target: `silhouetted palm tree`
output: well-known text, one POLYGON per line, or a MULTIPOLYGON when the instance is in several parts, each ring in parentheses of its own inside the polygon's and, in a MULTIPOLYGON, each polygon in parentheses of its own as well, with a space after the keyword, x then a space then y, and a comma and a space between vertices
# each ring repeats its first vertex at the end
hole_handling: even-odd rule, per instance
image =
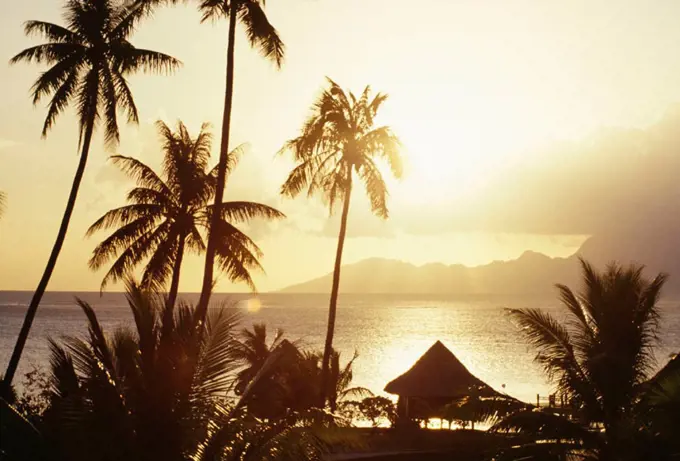
MULTIPOLYGON (((641 266, 622 267, 613 264, 600 274, 582 259, 583 289, 578 295, 566 286, 558 285, 563 308, 567 317, 562 323, 549 313, 536 309, 510 309, 510 314, 518 323, 522 332, 536 350, 536 359, 556 386, 558 393, 564 396, 575 410, 580 420, 588 425, 603 425, 603 440, 590 446, 604 460, 630 459, 634 451, 632 443, 639 432, 639 425, 635 414, 635 404, 654 365, 654 348, 658 343, 659 312, 658 299, 667 276, 660 274, 650 281, 643 277, 641 266)), ((513 416, 498 425, 502 428, 521 427, 523 423, 534 424, 530 413, 513 416)), ((546 430, 556 425, 573 432, 563 438, 573 438, 579 430, 573 423, 546 420, 537 426, 546 430)), ((592 439, 585 430, 581 430, 584 437, 592 439)))
POLYGON ((191 250, 199 252, 205 249, 199 230, 200 216, 214 192, 214 174, 207 169, 211 145, 211 136, 205 124, 196 138, 192 138, 182 122, 178 122, 177 131, 173 132, 165 123, 159 120, 156 124, 162 139, 164 180, 149 167, 136 159, 118 155, 111 158, 124 172, 136 179, 138 186, 128 193, 128 205, 107 212, 87 230, 88 237, 101 229, 117 228, 113 234, 97 246, 89 263, 91 269, 96 270, 110 260, 115 259, 114 264, 103 279, 101 286, 102 291, 108 282, 120 280, 151 255, 142 278, 142 285, 149 288, 153 283, 160 287, 165 286, 170 276, 169 303, 174 304, 178 291, 180 271, 186 245, 191 250))
POLYGON ((264 323, 253 324, 252 330, 245 328, 241 331, 237 353, 238 357, 247 365, 238 373, 235 390, 239 396, 244 391, 248 384, 259 371, 276 348, 280 346, 283 340, 284 331, 277 329, 272 340, 268 342, 267 325, 264 323))
MULTIPOLYGON (((387 162, 395 177, 401 177, 402 167, 399 151, 400 142, 388 126, 375 127, 374 118, 387 96, 379 93, 371 100, 368 86, 358 98, 351 93, 347 94, 329 78, 330 88, 325 90, 314 105, 311 117, 305 122, 300 136, 287 142, 282 151, 291 151, 297 164, 280 190, 283 195, 294 197, 306 189, 309 196, 319 192, 328 203, 331 211, 337 201, 342 201, 343 205, 330 300, 328 323, 322 366, 322 381, 327 384, 334 333, 341 263, 354 174, 358 177, 365 186, 374 213, 383 219, 388 217, 387 201, 388 191, 377 162, 381 158, 387 162)), ((320 400, 325 400, 325 396, 320 396, 320 400)))
MULTIPOLYGON (((226 86, 221 133, 220 154, 218 166, 216 191, 214 202, 216 208, 222 201, 227 174, 231 115, 232 107, 234 79, 234 57, 237 20, 244 26, 248 40, 253 47, 258 47, 262 55, 280 67, 282 63, 284 54, 284 45, 276 30, 269 22, 263 9, 265 0, 199 0, 199 9, 203 15, 202 21, 229 18, 226 72, 226 86)), ((211 222, 207 244, 203 283, 198 306, 199 310, 206 311, 209 302, 213 284, 214 261, 219 255, 220 238, 218 233, 220 226, 216 215, 211 222)))
MULTIPOLYGON (((284 57, 284 45, 277 31, 269 21, 264 11, 265 0, 197 0, 202 22, 218 20, 228 18, 228 31, 225 96, 221 130, 220 155, 218 165, 216 193, 214 201, 215 207, 222 201, 228 170, 228 159, 234 80, 236 27, 238 22, 244 27, 250 46, 258 48, 263 57, 272 61, 280 68, 284 57)), ((203 283, 198 306, 199 311, 206 312, 214 282, 214 262, 219 252, 219 237, 211 230, 220 228, 216 216, 211 223, 207 244, 203 283)), ((179 0, 136 0, 134 4, 141 5, 145 11, 158 5, 178 3, 179 0)))
POLYGON ((327 392, 330 410, 334 414, 340 405, 341 405, 350 398, 362 398, 374 396, 369 389, 358 386, 352 386, 353 376, 353 367, 355 360, 359 357, 356 351, 351 360, 346 363, 343 368, 340 364, 341 353, 334 350, 331 357, 330 372, 331 379, 329 381, 330 385, 327 392))
MULTIPOLYGON (((148 259, 142 280, 143 287, 159 289, 171 279, 168 302, 172 306, 177 298, 182 260, 186 249, 196 253, 206 250, 201 230, 207 230, 213 207, 210 203, 216 188, 216 168, 208 170, 212 137, 204 124, 197 138, 192 138, 184 125, 180 121, 175 132, 159 120, 157 126, 163 141, 164 160, 162 177, 140 161, 130 157, 112 156, 113 161, 126 173, 135 179, 139 185, 128 193, 128 205, 107 212, 88 229, 88 236, 101 229, 116 228, 115 232, 97 246, 89 263, 94 271, 110 260, 116 260, 102 281, 102 290, 110 280, 114 282, 128 276, 133 269, 148 259)), ((244 282, 254 289, 250 271, 261 268, 258 260, 261 256, 261 251, 254 242, 233 225, 254 218, 274 219, 283 217, 282 213, 266 205, 244 201, 221 202, 221 211, 218 215, 220 227, 218 253, 219 261, 231 280, 244 282)), ((230 169, 236 165, 237 153, 230 153, 230 169)))
POLYGON ((36 311, 49 281, 65 238, 86 164, 92 136, 98 123, 103 123, 106 144, 113 145, 119 141, 117 111, 125 112, 128 122, 138 122, 138 113, 125 77, 137 71, 172 71, 181 63, 170 56, 149 50, 136 48, 128 40, 138 22, 143 16, 143 8, 127 8, 111 0, 67 0, 64 10, 66 26, 40 21, 27 21, 24 30, 27 35, 39 34, 46 39, 47 43, 26 49, 12 58, 11 63, 23 61, 46 64, 51 67, 41 74, 32 87, 33 102, 37 104, 45 97, 52 96, 41 135, 45 136, 60 114, 71 104, 75 104, 79 123, 79 142, 81 154, 69 197, 55 242, 44 272, 32 299, 3 381, 9 386, 13 378, 36 311))

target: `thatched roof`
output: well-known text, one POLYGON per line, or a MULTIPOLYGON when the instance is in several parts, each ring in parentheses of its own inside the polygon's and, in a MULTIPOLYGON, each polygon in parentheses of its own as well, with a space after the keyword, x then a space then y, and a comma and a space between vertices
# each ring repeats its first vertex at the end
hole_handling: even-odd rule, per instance
POLYGON ((385 388, 386 392, 404 397, 434 398, 439 397, 455 398, 473 394, 485 397, 500 395, 495 390, 469 372, 466 368, 445 345, 437 341, 408 371, 387 384, 385 388))

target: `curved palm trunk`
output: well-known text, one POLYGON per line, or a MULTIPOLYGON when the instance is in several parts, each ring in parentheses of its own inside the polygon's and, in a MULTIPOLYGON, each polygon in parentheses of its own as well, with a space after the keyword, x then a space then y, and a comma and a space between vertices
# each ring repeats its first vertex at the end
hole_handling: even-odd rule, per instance
POLYGON ((42 277, 32 298, 6 371, 2 387, 2 395, 8 390, 15 374, 27 339, 40 302, 49 282, 65 239, 87 161, 92 136, 94 129, 94 118, 90 118, 86 128, 79 162, 73 182, 67 204, 55 242, 42 277))
POLYGON ((171 313, 177 299, 181 268, 185 246, 186 237, 182 234, 179 238, 176 260, 173 269, 173 273, 167 301, 169 309, 171 313))
POLYGON ((336 254, 333 276, 333 280, 330 300, 327 330, 322 364, 321 383, 319 402, 321 407, 325 406, 327 389, 329 381, 329 372, 335 324, 340 277, 341 263, 344 244, 346 233, 352 186, 352 172, 350 168, 348 182, 348 187, 345 194, 336 254))
MULTIPOLYGON (((229 29, 227 54, 226 87, 221 138, 220 153, 216 190, 214 204, 216 209, 222 201, 224 192, 229 149, 230 123, 233 96, 235 36, 238 1, 232 0, 230 6, 229 29)), ((205 317, 213 286, 214 263, 216 250, 217 228, 219 221, 219 213, 215 213, 211 216, 206 253, 202 290, 196 310, 200 320, 205 317)))

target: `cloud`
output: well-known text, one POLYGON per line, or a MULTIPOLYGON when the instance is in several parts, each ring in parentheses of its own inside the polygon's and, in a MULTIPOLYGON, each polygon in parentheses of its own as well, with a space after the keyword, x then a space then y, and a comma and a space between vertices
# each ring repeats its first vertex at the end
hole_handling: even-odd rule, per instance
POLYGON ((400 210, 395 224, 407 232, 417 234, 432 234, 454 231, 508 232, 542 234, 596 234, 624 230, 631 232, 643 228, 670 229, 680 231, 680 106, 670 111, 662 121, 646 129, 607 129, 579 143, 557 143, 525 157, 524 163, 515 166, 476 195, 471 195, 446 211, 445 207, 400 210))

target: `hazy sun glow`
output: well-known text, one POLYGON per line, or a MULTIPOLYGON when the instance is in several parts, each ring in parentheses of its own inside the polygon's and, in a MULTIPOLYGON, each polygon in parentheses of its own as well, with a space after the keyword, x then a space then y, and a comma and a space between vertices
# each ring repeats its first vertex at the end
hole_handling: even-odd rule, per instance
MULTIPOLYGON (((293 14, 287 2, 271 2, 266 11, 286 42, 287 56, 281 72, 274 69, 239 35, 236 45, 236 72, 231 143, 251 145, 229 182, 229 199, 261 201, 278 207, 290 217, 278 227, 256 223, 250 230, 263 249, 266 274, 254 274, 259 290, 275 289, 324 274, 331 269, 337 231, 328 221, 328 212, 317 199, 282 200, 278 190, 292 164, 274 156, 286 139, 296 136, 327 75, 357 94, 366 86, 390 94, 376 122, 390 125, 403 142, 406 168, 401 182, 385 175, 390 191, 390 221, 363 230, 362 225, 373 226, 370 209, 359 190, 353 198, 345 260, 349 262, 369 257, 387 257, 417 263, 439 261, 475 264, 516 257, 527 248, 560 257, 578 248, 578 242, 563 243, 575 231, 556 228, 543 235, 524 229, 488 228, 450 219, 454 210, 498 214, 483 203, 487 196, 498 195, 498 179, 511 176, 510 170, 533 160, 543 146, 554 141, 579 140, 606 126, 643 128, 659 120, 668 107, 680 100, 677 20, 680 4, 676 1, 530 2, 523 0, 496 2, 436 2, 436 13, 414 24, 411 3, 382 0, 344 2, 291 0, 303 15, 293 14), (327 33, 339 24, 352 24, 352 34, 341 37, 327 33)), ((46 141, 39 138, 45 107, 32 107, 28 92, 40 66, 1 66, 0 79, 6 89, 0 121, 0 189, 7 193, 7 205, 0 231, 0 289, 34 289, 50 250, 76 165, 77 127, 71 110, 65 112, 46 141)), ((141 23, 133 42, 140 47, 161 50, 185 62, 183 68, 170 78, 136 75, 130 82, 143 124, 121 127, 121 145, 114 151, 158 165, 158 140, 152 124, 159 117, 172 124, 180 118, 194 129, 207 120, 217 132, 221 120, 224 85, 225 24, 201 25, 196 10, 189 4, 160 10, 151 21, 141 23)), ((103 274, 90 271, 85 264, 97 242, 81 238, 93 220, 122 203, 129 183, 112 174, 101 138, 95 139, 70 231, 49 288, 58 290, 97 289, 103 274)), ((6 59, 37 41, 23 35, 21 24, 29 18, 60 22, 59 1, 16 2, 0 20, 0 55, 6 59)), ((187 259, 180 289, 195 290, 200 286, 201 262, 192 255, 187 259)), ((216 290, 248 290, 245 286, 220 282, 216 290)), ((561 159, 553 159, 552 176, 561 175, 561 159)), ((578 228, 579 243, 591 230, 578 228)), ((514 206, 525 206, 521 196, 514 206)))

